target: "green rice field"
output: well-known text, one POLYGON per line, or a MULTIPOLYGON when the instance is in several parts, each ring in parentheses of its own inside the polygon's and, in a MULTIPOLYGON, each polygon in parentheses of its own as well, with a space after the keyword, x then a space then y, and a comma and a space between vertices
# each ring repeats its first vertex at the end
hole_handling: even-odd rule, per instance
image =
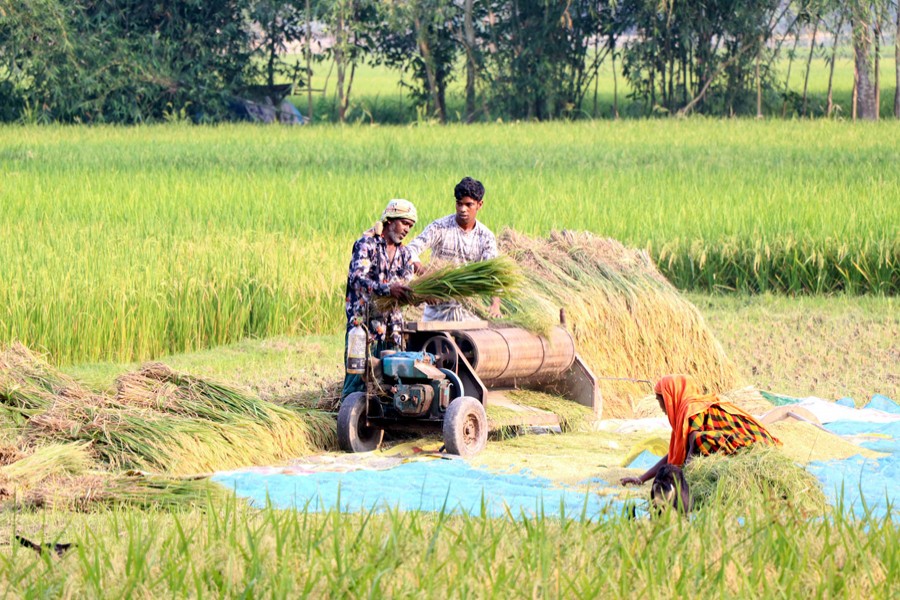
POLYGON ((248 336, 333 333, 343 327, 342 300, 351 242, 376 220, 388 198, 405 197, 417 204, 422 225, 453 211, 452 187, 465 174, 484 180, 488 192, 480 218, 497 233, 508 227, 534 235, 557 229, 587 230, 647 249, 673 283, 686 291, 897 294, 900 289, 900 122, 870 124, 823 121, 726 121, 686 120, 447 126, 281 128, 238 125, 216 127, 164 126, 142 128, 0 127, 0 341, 17 340, 62 364, 103 360, 128 361, 225 344, 248 336))
POLYGON ((669 598, 701 595, 734 598, 791 597, 896 598, 900 566, 896 524, 888 519, 849 520, 838 516, 811 522, 790 510, 774 514, 762 507, 739 521, 723 510, 700 513, 693 519, 630 520, 618 514, 606 521, 592 522, 573 514, 562 518, 458 516, 392 511, 351 515, 243 509, 232 501, 205 509, 173 513, 114 511, 65 517, 57 512, 37 518, 25 514, 3 531, 4 537, 13 530, 36 541, 76 543, 61 559, 15 546, 0 554, 0 578, 7 594, 17 597, 220 597, 565 598, 632 597, 669 598))

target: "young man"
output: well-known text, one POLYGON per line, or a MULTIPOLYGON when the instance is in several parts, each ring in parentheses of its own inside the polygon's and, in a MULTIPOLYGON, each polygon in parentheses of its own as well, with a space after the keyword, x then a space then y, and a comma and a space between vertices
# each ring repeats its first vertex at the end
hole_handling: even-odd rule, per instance
MULTIPOLYGON (((402 314, 398 307, 385 314, 380 313, 373 301, 376 296, 391 296, 400 299, 409 293, 408 283, 412 278, 414 270, 411 251, 401 243, 417 220, 417 213, 413 204, 406 200, 396 199, 389 202, 373 232, 367 232, 355 242, 349 267, 346 291, 347 332, 358 322, 368 329, 370 340, 374 342, 373 352, 376 356, 383 349, 400 347, 401 341, 402 314)), ((346 374, 341 398, 351 393, 366 390, 361 376, 346 374)))
MULTIPOLYGON (((428 225, 409 245, 417 271, 421 270, 420 255, 427 249, 432 249, 432 260, 462 264, 491 259, 499 255, 495 236, 487 227, 476 218, 483 205, 485 189, 481 182, 466 176, 455 187, 456 213, 437 220, 428 225)), ((423 317, 425 321, 455 321, 471 320, 479 318, 455 302, 426 306, 423 317)), ((494 297, 489 312, 491 317, 500 318, 500 297, 494 297)))

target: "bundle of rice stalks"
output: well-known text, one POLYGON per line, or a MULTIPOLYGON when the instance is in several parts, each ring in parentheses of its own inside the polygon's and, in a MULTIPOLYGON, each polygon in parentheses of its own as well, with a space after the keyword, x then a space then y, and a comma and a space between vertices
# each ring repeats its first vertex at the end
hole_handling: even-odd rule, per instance
POLYGON ((63 444, 51 444, 37 449, 33 453, 0 468, 0 496, 13 494, 16 489, 26 490, 34 487, 48 479, 63 476, 70 476, 79 475, 87 471, 92 465, 91 457, 86 442, 63 444))
POLYGON ((402 301, 389 296, 376 298, 376 306, 383 312, 400 305, 416 305, 424 303, 438 303, 452 301, 462 301, 472 298, 486 298, 508 294, 516 289, 521 280, 518 268, 510 258, 502 256, 494 259, 460 265, 450 264, 434 270, 411 281, 409 285, 411 293, 402 301))
POLYGON ((15 343, 0 350, 0 424, 5 422, 14 426, 21 426, 32 416, 46 409, 59 397, 79 398, 89 394, 74 381, 55 371, 48 363, 20 343, 15 343))
MULTIPOLYGON (((597 237, 589 233, 555 232, 546 239, 534 239, 507 229, 499 239, 501 250, 517 262, 526 279, 517 295, 519 302, 504 302, 504 313, 519 324, 556 322, 561 308, 565 309, 568 327, 575 337, 579 353, 598 377, 654 380, 667 373, 686 373, 695 376, 709 391, 721 392, 735 387, 736 371, 705 324, 701 315, 659 272, 645 251, 631 250, 614 240, 597 237)), ((600 386, 604 398, 603 417, 632 418, 635 403, 653 390, 643 383, 600 379, 600 386)))
POLYGON ((826 506, 826 499, 815 476, 796 465, 777 448, 758 445, 730 456, 716 455, 696 458, 690 461, 684 470, 696 507, 722 504, 740 512, 761 505, 770 509, 779 506, 792 508, 808 514, 822 514, 826 506))
POLYGON ((188 474, 284 460, 335 446, 336 426, 332 416, 313 410, 294 409, 264 401, 249 394, 209 381, 174 372, 163 365, 155 364, 119 378, 115 397, 92 396, 76 400, 59 396, 48 409, 29 420, 25 437, 29 444, 40 444, 49 441, 90 441, 92 454, 107 468, 143 470, 176 474, 188 474))
POLYGON ((55 477, 6 500, 17 508, 36 509, 41 508, 82 511, 86 512, 112 506, 125 506, 143 509, 165 510, 180 509, 206 505, 211 500, 227 498, 227 491, 205 479, 181 479, 135 475, 117 475, 95 472, 72 477, 55 477))

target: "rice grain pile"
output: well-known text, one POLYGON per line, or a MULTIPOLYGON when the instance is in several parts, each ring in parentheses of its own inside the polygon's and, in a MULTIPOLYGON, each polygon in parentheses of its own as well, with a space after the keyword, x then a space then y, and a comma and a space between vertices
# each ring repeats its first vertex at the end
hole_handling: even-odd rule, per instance
MULTIPOLYGON (((575 337, 579 354, 598 377, 654 380, 667 373, 684 373, 692 375, 712 392, 721 392, 734 388, 737 375, 734 367, 696 309, 659 272, 646 252, 627 248, 615 240, 577 232, 554 232, 546 239, 532 238, 507 229, 499 237, 500 249, 518 263, 525 278, 517 301, 504 300, 504 312, 511 322, 534 330, 558 322, 560 308, 564 308, 568 327, 575 337)), ((646 384, 601 379, 604 418, 630 418, 634 416, 635 402, 653 392, 646 384)))

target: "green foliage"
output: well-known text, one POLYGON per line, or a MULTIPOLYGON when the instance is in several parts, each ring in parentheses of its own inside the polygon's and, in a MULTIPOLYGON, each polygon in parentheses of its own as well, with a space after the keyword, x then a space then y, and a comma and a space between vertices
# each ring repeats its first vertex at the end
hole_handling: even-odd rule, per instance
POLYGON ((646 112, 658 111, 672 113, 704 94, 697 110, 711 114, 740 114, 755 113, 756 91, 755 65, 759 57, 765 63, 760 73, 760 85, 766 89, 773 87, 765 43, 774 35, 774 27, 782 24, 777 14, 782 10, 782 3, 775 0, 757 0, 737 3, 727 0, 707 2, 660 2, 656 0, 637 0, 623 4, 622 9, 624 30, 636 29, 638 34, 625 43, 622 71, 631 84, 634 96, 639 99, 646 112))
POLYGON ((462 16, 461 10, 456 4, 442 0, 408 0, 400 2, 385 2, 380 5, 380 24, 375 37, 375 62, 399 69, 412 76, 414 83, 405 85, 412 91, 414 102, 419 106, 424 105, 429 116, 433 115, 443 122, 447 119, 446 100, 447 89, 454 76, 457 56, 460 50, 458 37, 462 16))
POLYGON ((219 120, 226 116, 229 96, 242 86, 254 72, 250 59, 253 34, 243 15, 250 7, 250 0, 207 2, 203 0, 144 2, 140 0, 11 0, 0 23, 0 31, 13 32, 0 38, 0 56, 4 61, 6 82, 0 89, 13 109, 7 109, 7 118, 15 111, 27 120, 94 123, 99 122, 137 123, 162 118, 165 112, 179 111, 190 105, 196 120, 219 120))
POLYGON ((589 83, 597 71, 588 69, 587 59, 591 37, 600 34, 604 16, 609 14, 606 2, 597 3, 584 0, 498 0, 491 3, 489 11, 493 21, 484 34, 484 45, 492 46, 492 51, 484 54, 485 68, 484 75, 492 109, 499 114, 513 118, 542 120, 570 116, 580 106, 589 83))
POLYGON ((765 446, 756 446, 729 456, 716 454, 692 459, 685 468, 685 475, 697 508, 719 504, 740 512, 762 505, 768 506, 770 511, 795 510, 808 515, 820 515, 827 509, 825 496, 815 476, 796 464, 776 448, 765 446))

